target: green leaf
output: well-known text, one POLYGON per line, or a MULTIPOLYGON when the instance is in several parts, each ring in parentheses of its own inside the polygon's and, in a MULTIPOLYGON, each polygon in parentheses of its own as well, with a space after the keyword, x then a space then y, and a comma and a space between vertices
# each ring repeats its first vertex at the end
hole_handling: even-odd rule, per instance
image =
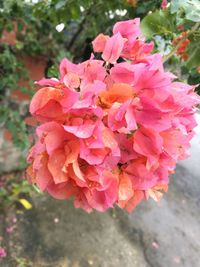
POLYGON ((62 1, 58 1, 55 6, 55 9, 58 10, 62 8, 66 5, 66 0, 60 0, 62 1))
POLYGON ((166 33, 172 33, 175 27, 174 25, 174 21, 173 17, 167 10, 163 11, 164 10, 158 10, 160 11, 155 11, 155 12, 148 15, 142 20, 141 24, 141 28, 144 35, 148 38, 152 38, 153 35, 158 35, 166 33))
POLYGON ((177 15, 177 19, 184 17, 188 20, 190 20, 194 22, 200 22, 200 1, 198 0, 172 0, 171 2, 170 9, 172 14, 176 13, 177 15))
POLYGON ((194 45, 192 45, 191 52, 189 54, 189 58, 186 63, 186 66, 191 69, 191 68, 200 66, 200 47, 198 46, 194 47, 194 45))
POLYGON ((36 192, 41 194, 42 193, 39 188, 35 185, 33 184, 32 186, 33 188, 36 192))
POLYGON ((200 47, 198 46, 196 46, 189 55, 190 55, 188 60, 186 64, 187 67, 190 68, 191 68, 195 67, 200 66, 200 47))
POLYGON ((190 42, 191 42, 187 49, 187 52, 189 56, 189 58, 186 63, 186 67, 190 69, 194 67, 200 66, 200 45, 199 47, 200 39, 200 35, 198 34, 192 34, 194 35, 190 36, 190 42))
POLYGON ((15 46, 16 46, 17 51, 18 50, 22 50, 24 47, 24 46, 23 42, 17 41, 15 46))

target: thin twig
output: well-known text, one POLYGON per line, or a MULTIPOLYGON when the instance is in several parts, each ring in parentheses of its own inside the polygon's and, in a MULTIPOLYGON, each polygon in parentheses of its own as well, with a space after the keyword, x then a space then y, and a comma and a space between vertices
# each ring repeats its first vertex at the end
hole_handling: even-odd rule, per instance
POLYGON ((197 30, 200 25, 200 22, 197 22, 191 29, 191 30, 187 32, 187 33, 178 43, 172 50, 169 54, 163 57, 163 62, 165 62, 171 58, 176 52, 182 43, 193 33, 197 30))
POLYGON ((85 12, 84 16, 82 20, 79 24, 77 30, 73 36, 70 42, 69 43, 67 48, 70 50, 71 50, 73 46, 76 41, 77 38, 79 38, 80 33, 83 31, 88 18, 89 18, 94 7, 93 1, 92 4, 90 6, 85 12))

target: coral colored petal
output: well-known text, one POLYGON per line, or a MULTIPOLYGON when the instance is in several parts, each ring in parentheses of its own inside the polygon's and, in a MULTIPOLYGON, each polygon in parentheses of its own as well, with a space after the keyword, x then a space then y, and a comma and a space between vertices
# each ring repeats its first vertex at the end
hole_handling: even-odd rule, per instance
POLYGON ((142 200, 144 197, 144 192, 142 191, 134 191, 134 195, 129 201, 126 205, 125 208, 130 214, 135 208, 142 200))
POLYGON ((55 183, 56 184, 60 183, 65 182, 68 180, 68 176, 67 175, 64 171, 64 164, 66 160, 66 157, 64 153, 63 149, 56 149, 49 158, 48 163, 48 168, 52 176, 55 183))
POLYGON ((131 180, 129 179, 128 175, 124 173, 120 176, 119 187, 119 192, 118 199, 119 205, 121 201, 125 204, 124 200, 125 201, 127 202, 133 195, 135 193, 133 192, 131 180))
POLYGON ((93 40, 93 42, 92 43, 94 52, 103 52, 103 51, 105 47, 106 43, 110 37, 108 35, 100 34, 93 40))
POLYGON ((65 183, 60 183, 56 185, 57 184, 52 183, 48 186, 47 190, 50 195, 57 199, 67 199, 71 196, 77 193, 76 192, 76 191, 74 187, 69 183, 63 182, 65 183))
POLYGON ((52 87, 46 87, 37 91, 33 98, 32 99, 30 106, 30 113, 34 115, 38 111, 42 108, 51 100, 58 101, 58 103, 61 99, 62 95, 61 90, 56 89, 52 87))

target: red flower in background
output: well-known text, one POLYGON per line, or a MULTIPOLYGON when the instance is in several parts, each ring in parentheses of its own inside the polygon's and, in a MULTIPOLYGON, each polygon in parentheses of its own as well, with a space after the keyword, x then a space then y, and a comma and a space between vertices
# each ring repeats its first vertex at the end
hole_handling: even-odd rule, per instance
POLYGON ((161 7, 161 8, 165 10, 166 8, 167 10, 168 1, 166 0, 162 0, 161 7))

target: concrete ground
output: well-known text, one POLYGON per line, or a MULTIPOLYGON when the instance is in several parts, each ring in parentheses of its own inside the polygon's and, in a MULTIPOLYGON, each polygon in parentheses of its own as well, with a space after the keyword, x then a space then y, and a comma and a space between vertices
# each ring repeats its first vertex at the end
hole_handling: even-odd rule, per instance
MULTIPOLYGON (((19 262, 18 266, 51 267, 137 267, 200 267, 200 261, 200 147, 200 116, 198 116, 199 125, 197 129, 198 134, 192 142, 191 157, 187 160, 179 163, 175 174, 171 179, 169 191, 158 205, 152 201, 144 202, 130 215, 119 209, 112 210, 103 214, 95 212, 89 215, 80 210, 73 208, 72 202, 56 201, 45 195, 33 198, 33 209, 18 216, 18 221, 13 232, 5 237, 9 249, 8 253, 19 262)), ((7 257, 0 262, 0 267, 16 267, 10 257, 7 257)), ((1 226, 3 231, 3 223, 1 226)))

